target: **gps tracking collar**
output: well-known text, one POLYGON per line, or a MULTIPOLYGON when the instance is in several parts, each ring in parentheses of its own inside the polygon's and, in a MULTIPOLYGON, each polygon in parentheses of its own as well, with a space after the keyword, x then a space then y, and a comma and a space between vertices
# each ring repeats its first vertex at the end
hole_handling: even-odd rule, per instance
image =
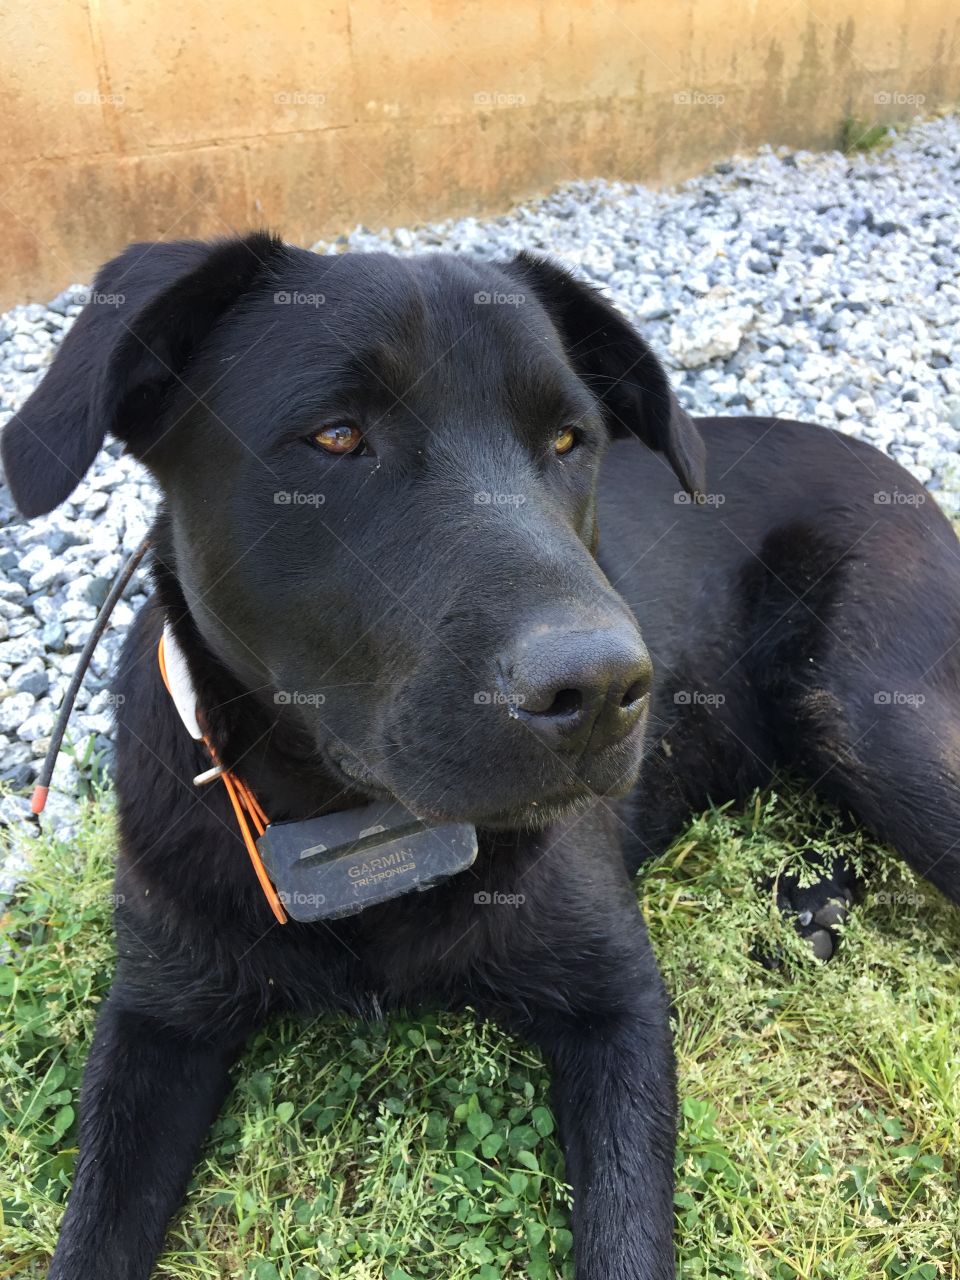
POLYGON ((478 846, 475 826, 465 823, 430 825, 398 802, 379 802, 300 821, 272 824, 249 787, 219 760, 215 749, 200 725, 202 713, 183 652, 167 622, 157 650, 162 679, 189 734, 206 745, 213 767, 192 779, 198 787, 219 778, 225 786, 255 873, 276 920, 286 924, 288 917, 301 922, 337 919, 416 890, 424 890, 468 868, 475 860, 478 846))
MULTIPOLYGON (((198 787, 220 778, 224 784, 255 873, 277 922, 327 920, 349 915, 415 890, 423 890, 471 866, 477 854, 477 832, 470 823, 429 825, 398 802, 376 803, 298 822, 271 823, 253 792, 237 774, 223 765, 201 725, 202 714, 187 663, 169 624, 165 624, 157 651, 162 678, 188 733, 206 746, 213 766, 192 779, 198 787)), ((124 563, 96 619, 66 691, 32 797, 31 809, 37 820, 45 806, 55 766, 76 697, 94 651, 115 606, 149 548, 151 539, 145 538, 124 563)))

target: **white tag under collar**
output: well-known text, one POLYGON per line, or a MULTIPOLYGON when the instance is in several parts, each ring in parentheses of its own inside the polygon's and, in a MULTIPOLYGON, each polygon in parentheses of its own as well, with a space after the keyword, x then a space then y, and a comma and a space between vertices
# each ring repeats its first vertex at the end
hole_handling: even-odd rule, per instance
POLYGON ((203 736, 197 717, 197 694, 182 650, 177 642, 169 623, 165 621, 163 634, 164 642, 164 658, 170 694, 177 710, 186 728, 194 739, 201 740, 203 736))

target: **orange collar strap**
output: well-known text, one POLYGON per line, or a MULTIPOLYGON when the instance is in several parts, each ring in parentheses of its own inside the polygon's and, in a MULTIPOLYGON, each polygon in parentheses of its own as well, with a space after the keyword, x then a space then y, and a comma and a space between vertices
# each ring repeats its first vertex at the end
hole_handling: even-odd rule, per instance
POLYGON ((234 773, 222 765, 212 744, 200 728, 197 712, 197 700, 184 656, 169 626, 165 624, 158 646, 158 661, 163 682, 191 736, 205 744, 214 767, 194 778, 195 785, 202 785, 218 777, 222 780, 232 805, 239 829, 261 888, 277 921, 282 924, 287 922, 287 914, 262 862, 251 827, 262 837, 268 824, 267 816, 249 787, 234 773))

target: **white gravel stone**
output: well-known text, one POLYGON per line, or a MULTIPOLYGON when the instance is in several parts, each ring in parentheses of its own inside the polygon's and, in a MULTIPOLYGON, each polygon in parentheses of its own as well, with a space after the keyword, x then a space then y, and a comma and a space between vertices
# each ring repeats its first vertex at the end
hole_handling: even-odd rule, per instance
POLYGON ((26 692, 13 694, 0 700, 0 732, 7 734, 17 734, 23 724, 32 713, 36 703, 35 697, 26 692))
POLYGON ((675 324, 672 328, 667 350, 678 366, 687 369, 696 369, 714 362, 726 360, 738 351, 753 314, 749 308, 731 308, 718 311, 709 315, 700 312, 696 326, 688 327, 682 324, 675 324))

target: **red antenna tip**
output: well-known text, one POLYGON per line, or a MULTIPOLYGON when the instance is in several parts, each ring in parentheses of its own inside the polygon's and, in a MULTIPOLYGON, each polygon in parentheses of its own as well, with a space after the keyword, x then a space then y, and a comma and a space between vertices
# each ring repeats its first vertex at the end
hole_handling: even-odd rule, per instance
POLYGON ((43 810, 45 806, 49 789, 47 786, 37 785, 34 790, 31 801, 31 810, 34 815, 39 815, 43 810))

